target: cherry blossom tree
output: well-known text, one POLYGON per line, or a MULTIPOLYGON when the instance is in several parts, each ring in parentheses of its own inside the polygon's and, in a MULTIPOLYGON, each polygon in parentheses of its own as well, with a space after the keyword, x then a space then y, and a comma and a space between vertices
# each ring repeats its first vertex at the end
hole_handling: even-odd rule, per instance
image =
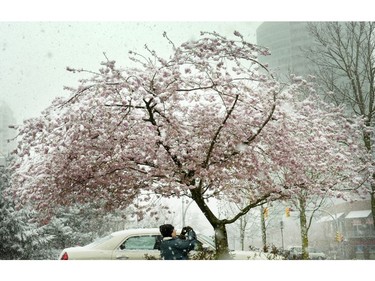
MULTIPOLYGON (((316 76, 319 81, 319 85, 323 88, 325 98, 336 104, 345 105, 348 111, 357 115, 365 117, 367 127, 363 134, 362 140, 370 153, 374 153, 374 132, 375 124, 374 120, 375 108, 375 89, 374 85, 375 73, 375 62, 374 58, 375 48, 374 34, 375 34, 375 22, 365 22, 355 21, 353 22, 322 22, 316 23, 312 22, 308 24, 308 31, 314 40, 314 44, 305 53, 311 62, 311 66, 316 69, 316 76), (367 130, 370 126, 373 130, 367 130)), ((375 228, 375 186, 374 184, 369 192, 370 197, 373 222, 375 228)))
POLYGON ((338 107, 324 103, 314 94, 310 93, 302 102, 295 104, 294 108, 288 111, 287 115, 296 114, 295 118, 286 118, 282 125, 292 134, 285 133, 282 146, 276 146, 274 161, 278 158, 283 162, 279 164, 282 167, 278 174, 287 186, 294 186, 293 191, 288 201, 292 203, 293 209, 299 213, 300 229, 302 248, 302 257, 307 260, 309 256, 307 249, 309 244, 308 233, 315 213, 320 208, 327 197, 335 197, 347 199, 365 195, 370 189, 368 180, 372 169, 370 155, 364 152, 365 147, 361 140, 362 136, 361 129, 365 129, 364 120, 360 123, 348 122, 344 106, 338 107), (362 166, 366 162, 368 166, 362 166), (293 126, 294 130, 290 130, 293 126))
MULTIPOLYGON (((267 55, 267 50, 245 41, 241 34, 235 31, 233 40, 215 33, 203 32, 199 39, 188 41, 177 46, 164 34, 172 49, 170 58, 163 58, 147 46, 148 57, 132 52, 130 56, 135 65, 123 69, 116 67, 115 62, 107 59, 100 70, 81 80, 77 88, 69 88, 71 94, 68 99, 58 98, 37 118, 25 121, 19 132, 18 158, 14 165, 13 187, 21 203, 33 200, 40 210, 50 210, 54 204, 65 205, 103 199, 107 210, 126 207, 140 197, 147 202, 147 193, 170 197, 188 196, 195 202, 214 229, 218 258, 226 258, 228 253, 226 225, 233 223, 252 209, 270 200, 286 198, 300 189, 330 189, 334 181, 356 179, 365 168, 359 160, 364 156, 360 147, 352 140, 358 137, 358 121, 349 124, 335 108, 313 106, 314 100, 299 100, 299 93, 306 89, 313 93, 306 81, 295 79, 294 85, 284 86, 279 84, 257 60, 258 55, 267 55), (248 196, 248 204, 230 218, 220 218, 207 204, 210 197, 238 202, 244 190, 248 196), (312 174, 322 174, 321 182, 313 182, 298 168, 301 164, 312 174)), ((67 68, 71 71, 81 73, 86 70, 67 68)))

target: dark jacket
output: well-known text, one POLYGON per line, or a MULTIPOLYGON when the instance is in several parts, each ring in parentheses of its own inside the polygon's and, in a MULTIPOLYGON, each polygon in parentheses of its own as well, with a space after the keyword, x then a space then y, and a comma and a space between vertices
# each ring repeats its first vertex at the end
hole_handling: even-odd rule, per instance
POLYGON ((187 239, 186 240, 178 238, 166 237, 164 237, 160 244, 161 258, 164 260, 187 260, 188 258, 188 254, 192 249, 193 251, 196 241, 196 236, 194 231, 190 231, 187 239))

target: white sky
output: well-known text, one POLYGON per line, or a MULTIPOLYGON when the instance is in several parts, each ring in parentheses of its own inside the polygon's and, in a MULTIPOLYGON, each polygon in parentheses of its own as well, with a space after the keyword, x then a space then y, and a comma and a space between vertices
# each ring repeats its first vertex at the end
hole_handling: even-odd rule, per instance
POLYGON ((66 71, 66 66, 96 71, 101 68, 100 62, 105 60, 104 51, 109 59, 117 61, 119 66, 124 67, 128 64, 127 58, 129 49, 145 53, 144 47, 145 43, 151 48, 162 51, 169 46, 162 34, 165 30, 170 38, 179 43, 199 36, 200 31, 214 31, 231 36, 234 30, 238 30, 251 41, 255 42, 255 29, 259 24, 259 22, 153 22, 42 22, 35 22, 0 22, 0 99, 4 100, 13 110, 18 121, 39 115, 41 111, 48 106, 54 97, 68 95, 67 91, 63 90, 63 86, 76 86, 78 79, 83 77, 81 73, 76 74, 66 71))
MULTIPOLYGON (((198 36, 200 31, 216 31, 225 35, 230 35, 237 29, 250 41, 256 43, 256 29, 261 22, 273 20, 307 20, 358 19, 357 7, 362 13, 369 10, 360 5, 362 0, 356 1, 357 6, 340 3, 340 13, 331 13, 329 5, 322 0, 304 3, 296 0, 279 1, 275 0, 259 3, 238 0, 226 1, 203 1, 193 0, 185 2, 170 0, 147 1, 143 0, 131 1, 117 1, 113 0, 81 2, 70 0, 53 2, 46 0, 26 1, 12 0, 0 9, 0 100, 4 100, 14 112, 18 123, 27 118, 38 116, 42 110, 48 106, 55 96, 65 96, 69 93, 63 90, 63 86, 76 86, 81 74, 74 74, 66 71, 66 66, 96 71, 100 66, 100 62, 105 60, 104 51, 111 60, 116 60, 119 66, 124 67, 127 63, 127 54, 129 50, 144 51, 145 43, 157 50, 164 50, 168 45, 162 36, 163 31, 167 31, 170 38, 179 43, 198 36)), ((363 15, 360 19, 368 19, 369 15, 363 15)))

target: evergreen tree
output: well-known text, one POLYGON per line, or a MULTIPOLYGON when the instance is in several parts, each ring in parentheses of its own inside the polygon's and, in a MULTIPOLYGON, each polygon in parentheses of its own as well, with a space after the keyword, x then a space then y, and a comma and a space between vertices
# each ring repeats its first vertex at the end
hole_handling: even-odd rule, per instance
POLYGON ((46 245, 51 238, 51 236, 46 235, 45 227, 39 227, 36 222, 36 213, 28 209, 16 210, 15 203, 7 192, 9 188, 9 181, 10 175, 6 167, 2 166, 0 168, 0 259, 5 260, 32 259, 41 259, 45 258, 46 254, 43 246, 46 245))

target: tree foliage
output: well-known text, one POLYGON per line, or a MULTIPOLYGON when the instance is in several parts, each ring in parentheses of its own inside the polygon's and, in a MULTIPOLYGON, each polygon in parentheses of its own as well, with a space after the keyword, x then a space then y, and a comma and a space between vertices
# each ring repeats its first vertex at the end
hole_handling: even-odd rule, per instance
POLYGON ((32 259, 41 259, 46 257, 46 250, 43 248, 48 244, 52 237, 46 233, 46 228, 39 225, 36 219, 37 215, 32 209, 26 207, 20 210, 17 210, 14 202, 9 194, 9 188, 10 174, 7 167, 0 167, 0 259, 7 260, 32 259))
POLYGON ((39 209, 47 209, 54 204, 65 205, 104 199, 106 209, 125 208, 142 194, 158 194, 164 196, 188 196, 192 198, 214 228, 218 253, 225 253, 228 249, 225 225, 233 222, 253 208, 269 200, 285 198, 302 189, 319 191, 351 185, 360 185, 363 179, 359 173, 366 170, 366 156, 357 141, 361 120, 354 120, 350 124, 343 116, 341 110, 321 102, 315 94, 312 84, 295 76, 292 85, 285 86, 278 83, 257 60, 258 55, 267 55, 267 50, 245 41, 241 34, 235 32, 235 39, 229 39, 216 33, 202 33, 200 39, 188 41, 177 46, 164 34, 172 49, 172 55, 167 59, 160 57, 146 46, 151 56, 147 58, 130 51, 130 55, 135 64, 124 69, 116 67, 115 62, 108 60, 102 63, 103 67, 89 78, 81 80, 68 99, 59 98, 38 118, 27 120, 21 128, 13 184, 21 203, 33 200, 39 209), (244 193, 248 194, 249 204, 231 217, 220 219, 206 204, 211 197, 237 202, 244 193), (309 94, 307 99, 301 99, 301 92, 309 94))
MULTIPOLYGON (((375 89, 375 42, 374 38, 375 34, 375 22, 326 22, 322 23, 310 23, 308 27, 310 35, 314 38, 316 44, 309 50, 305 50, 312 63, 312 68, 316 69, 316 74, 320 86, 323 90, 324 97, 337 105, 344 105, 348 112, 364 118, 366 126, 364 127, 362 139, 369 153, 374 154, 374 139, 375 89)), ((373 182, 369 191, 371 198, 372 214, 375 226, 375 186, 373 182)))

